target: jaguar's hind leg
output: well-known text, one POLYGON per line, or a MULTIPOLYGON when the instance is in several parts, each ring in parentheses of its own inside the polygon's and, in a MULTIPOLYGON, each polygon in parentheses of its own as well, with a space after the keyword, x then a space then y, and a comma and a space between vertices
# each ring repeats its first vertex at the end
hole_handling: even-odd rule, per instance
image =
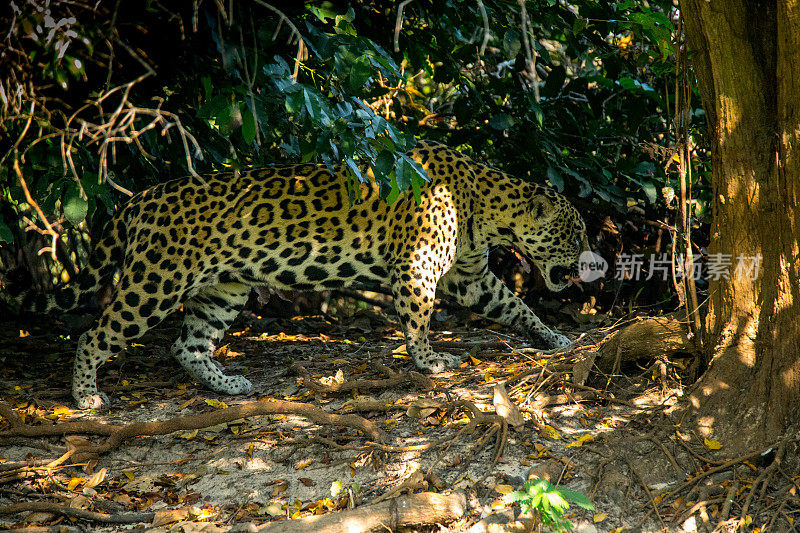
POLYGON ((188 372, 203 384, 212 390, 223 394, 246 394, 252 390, 251 382, 242 376, 227 376, 220 370, 212 356, 219 342, 246 302, 250 290, 249 286, 233 283, 226 283, 205 288, 184 304, 185 315, 180 337, 172 347, 173 355, 188 372))

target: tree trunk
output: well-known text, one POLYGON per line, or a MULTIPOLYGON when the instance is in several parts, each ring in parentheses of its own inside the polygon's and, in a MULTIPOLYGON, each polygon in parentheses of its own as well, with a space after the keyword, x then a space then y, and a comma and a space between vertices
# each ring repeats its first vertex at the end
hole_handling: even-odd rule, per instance
POLYGON ((711 280, 705 338, 709 367, 689 396, 691 413, 701 435, 713 436, 725 444, 730 454, 771 443, 800 415, 800 244, 800 210, 797 205, 800 182, 800 0, 778 0, 774 2, 752 2, 744 0, 680 0, 692 62, 698 80, 710 130, 713 173, 713 219, 710 252, 731 260, 730 279, 711 280), (736 267, 747 266, 761 255, 757 274, 736 267))

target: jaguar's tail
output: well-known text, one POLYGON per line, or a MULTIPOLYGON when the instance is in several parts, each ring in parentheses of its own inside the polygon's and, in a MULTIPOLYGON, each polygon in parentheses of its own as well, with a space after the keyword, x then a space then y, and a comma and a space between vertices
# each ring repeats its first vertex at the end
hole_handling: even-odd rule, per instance
POLYGON ((104 307, 113 291, 113 277, 122 264, 126 238, 123 218, 120 213, 107 224, 100 240, 92 249, 87 266, 80 271, 77 279, 51 293, 42 293, 32 287, 32 279, 29 273, 20 269, 8 272, 3 279, 4 291, 17 313, 53 314, 81 309, 95 311, 104 307))

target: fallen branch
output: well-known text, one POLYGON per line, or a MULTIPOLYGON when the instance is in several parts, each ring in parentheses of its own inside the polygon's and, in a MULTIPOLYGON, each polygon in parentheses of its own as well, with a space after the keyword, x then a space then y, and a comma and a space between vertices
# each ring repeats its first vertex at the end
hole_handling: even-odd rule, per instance
POLYGON ((13 427, 0 433, 0 437, 17 435, 26 437, 61 436, 72 434, 85 434, 108 435, 106 442, 101 445, 80 447, 75 454, 103 454, 117 447, 124 441, 134 437, 164 435, 179 431, 201 429, 249 417, 280 414, 301 416, 319 424, 351 427, 362 431, 371 440, 382 441, 382 434, 374 423, 354 414, 337 414, 329 413, 314 405, 296 402, 272 400, 250 402, 209 412, 179 417, 161 421, 135 422, 124 425, 107 424, 99 422, 86 420, 67 422, 50 426, 31 426, 13 427))
POLYGON ((365 533, 375 531, 396 531, 402 528, 416 525, 449 523, 464 516, 466 512, 466 498, 462 493, 444 494, 424 492, 422 493, 400 496, 387 501, 362 506, 355 509, 305 518, 274 522, 259 530, 262 533, 296 533, 312 531, 316 533, 365 533))
POLYGON ((60 514, 61 515, 85 520, 110 524, 130 524, 142 522, 151 522, 156 513, 152 512, 115 514, 108 514, 74 508, 68 506, 50 502, 23 502, 0 506, 0 516, 16 514, 24 512, 39 512, 60 514))
POLYGON ((396 386, 409 384, 417 387, 425 391, 434 389, 434 384, 431 379, 417 372, 412 371, 401 373, 396 373, 385 367, 381 369, 390 375, 388 378, 378 379, 352 380, 328 385, 323 384, 312 378, 304 367, 300 366, 294 366, 293 368, 301 377, 305 386, 314 391, 320 393, 329 393, 356 390, 362 391, 366 390, 391 388, 396 386))

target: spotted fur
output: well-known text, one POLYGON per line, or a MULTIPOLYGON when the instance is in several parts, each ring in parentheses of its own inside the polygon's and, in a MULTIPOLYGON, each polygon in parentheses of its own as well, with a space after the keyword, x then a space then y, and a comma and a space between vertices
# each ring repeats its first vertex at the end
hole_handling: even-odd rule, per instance
POLYGON ((433 352, 427 337, 436 291, 503 325, 511 326, 552 348, 564 345, 569 339, 550 329, 487 268, 488 248, 503 244, 518 249, 540 268, 550 290, 563 290, 581 252, 588 247, 583 220, 565 198, 550 189, 529 184, 478 163, 438 143, 422 142, 408 154, 425 168, 431 178, 418 205, 410 194, 389 205, 379 198, 376 184, 361 184, 360 198, 351 205, 342 169, 333 175, 323 166, 309 164, 271 167, 234 174, 226 173, 169 181, 134 196, 114 217, 77 282, 53 295, 28 296, 28 308, 41 312, 55 312, 93 303, 101 293, 110 295, 93 327, 80 338, 73 374, 73 396, 81 408, 94 408, 109 401, 96 387, 96 371, 101 364, 183 305, 184 315, 180 336, 172 348, 176 358, 200 383, 222 394, 249 393, 252 384, 242 376, 225 376, 212 359, 213 350, 246 301, 251 286, 264 284, 295 290, 328 289, 351 285, 389 284, 412 358, 419 369, 435 372, 458 365, 458 357, 433 352))

